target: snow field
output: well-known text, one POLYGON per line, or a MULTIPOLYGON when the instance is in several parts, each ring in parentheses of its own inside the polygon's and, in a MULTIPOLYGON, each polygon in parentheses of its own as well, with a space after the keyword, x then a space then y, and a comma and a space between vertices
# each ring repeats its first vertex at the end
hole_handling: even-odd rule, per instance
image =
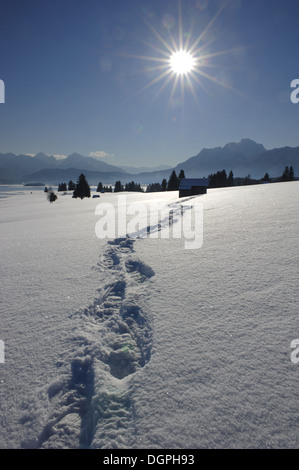
POLYGON ((136 409, 152 410, 147 415, 144 411, 136 420, 140 446, 198 448, 298 447, 298 432, 293 428, 298 419, 298 371, 290 359, 290 344, 292 339, 298 336, 297 292, 298 280, 298 183, 293 184, 212 190, 204 197, 204 240, 201 250, 181 250, 180 242, 166 241, 155 242, 148 240, 136 244, 137 255, 151 266, 155 272, 149 305, 151 311, 160 313, 155 315, 154 342, 153 354, 145 378, 136 377, 135 383, 138 402, 136 409), (161 423, 157 429, 154 423, 161 423), (145 406, 145 396, 149 398, 145 406))
MULTIPOLYGON (((202 201, 204 207, 203 244, 199 249, 185 250, 183 239, 123 239, 99 240, 95 234, 97 200, 72 200, 70 196, 62 196, 51 205, 40 192, 0 200, 1 248, 1 311, 0 338, 5 344, 5 364, 0 364, 0 408, 2 420, 0 443, 1 448, 171 448, 298 447, 298 369, 290 360, 290 342, 299 336, 299 324, 297 311, 298 261, 298 182, 211 190, 207 195, 189 199, 202 201)), ((128 194, 128 200, 148 204, 157 198, 176 209, 181 205, 176 193, 128 194)), ((117 205, 117 194, 105 194, 100 200, 117 205)))

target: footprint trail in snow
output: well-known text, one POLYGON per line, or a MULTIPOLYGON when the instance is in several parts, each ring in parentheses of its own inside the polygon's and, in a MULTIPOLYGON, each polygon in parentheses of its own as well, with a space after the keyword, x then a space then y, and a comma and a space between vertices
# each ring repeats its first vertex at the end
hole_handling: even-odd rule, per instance
POLYGON ((146 293, 145 282, 155 274, 151 268, 140 261, 133 251, 134 240, 129 238, 110 240, 96 269, 104 272, 107 281, 92 304, 79 313, 79 321, 75 336, 70 340, 70 349, 64 362, 65 366, 61 377, 48 386, 46 392, 50 413, 36 442, 24 442, 22 447, 49 448, 115 448, 133 445, 130 441, 134 435, 134 406, 132 398, 133 386, 130 376, 146 365, 150 359, 152 343, 152 330, 145 305, 146 293))
MULTIPOLYGON (((73 335, 69 337, 68 348, 61 361, 57 361, 58 378, 38 393, 38 404, 31 400, 24 404, 24 416, 20 419, 27 432, 21 448, 128 448, 134 446, 135 427, 134 412, 134 382, 131 377, 145 366, 150 360, 152 344, 152 327, 146 303, 148 279, 155 275, 151 268, 138 259, 134 251, 135 239, 128 237, 109 240, 99 262, 95 269, 105 281, 93 303, 82 311, 72 316, 76 322, 73 335), (35 429, 41 429, 37 438, 35 429)), ((181 202, 188 202, 192 197, 170 204, 171 214, 156 225, 144 227, 143 233, 159 232, 179 221, 182 211, 181 202)))

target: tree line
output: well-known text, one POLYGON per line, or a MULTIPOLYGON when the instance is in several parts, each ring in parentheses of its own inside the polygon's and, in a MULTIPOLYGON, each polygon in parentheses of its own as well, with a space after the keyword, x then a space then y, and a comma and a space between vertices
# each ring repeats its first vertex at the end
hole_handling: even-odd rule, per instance
POLYGON ((178 176, 175 170, 172 171, 168 180, 168 181, 164 178, 161 183, 153 183, 148 185, 146 191, 147 192, 156 192, 171 191, 175 191, 179 189, 180 181, 185 178, 185 174, 183 169, 181 169, 178 176))
POLYGON ((292 166, 286 166, 281 177, 271 178, 268 172, 260 179, 255 179, 251 178, 250 174, 245 177, 241 178, 242 177, 235 178, 232 171, 230 171, 228 176, 225 170, 219 171, 215 173, 209 175, 209 187, 214 188, 234 186, 245 185, 249 185, 258 184, 266 182, 276 182, 293 181, 295 177, 294 174, 294 170, 292 166))
POLYGON ((124 185, 122 185, 121 181, 116 181, 114 188, 114 192, 130 191, 139 192, 143 192, 143 189, 139 183, 135 183, 134 181, 127 183, 124 185))
POLYGON ((292 166, 290 166, 290 169, 287 165, 282 175, 282 181, 293 181, 294 179, 294 170, 292 166))
MULTIPOLYGON (((286 166, 281 177, 277 178, 271 178, 267 172, 260 180, 251 179, 250 174, 244 178, 236 178, 235 180, 232 169, 227 176, 226 170, 218 171, 209 175, 209 187, 212 188, 227 187, 237 185, 241 185, 258 184, 262 182, 294 181, 294 170, 292 166, 286 166)), ((168 180, 168 181, 164 178, 161 183, 154 183, 147 185, 146 191, 140 184, 133 181, 123 185, 120 180, 116 181, 114 188, 114 192, 130 191, 145 192, 175 191, 179 189, 180 181, 186 177, 183 168, 177 177, 176 170, 172 171, 168 180)), ((68 184, 64 183, 60 183, 58 186, 58 192, 65 191, 73 191, 73 198, 78 198, 82 199, 86 197, 89 198, 91 195, 90 187, 83 172, 79 177, 76 184, 71 179, 68 184)), ((54 202, 57 198, 57 197, 52 188, 46 186, 44 190, 47 194, 47 197, 50 202, 54 202)), ((97 192, 113 192, 112 186, 104 186, 100 181, 97 187, 97 192)))
MULTIPOLYGON (((139 192, 153 192, 174 191, 179 189, 180 181, 181 179, 185 178, 184 170, 180 170, 178 177, 174 169, 168 180, 168 181, 164 178, 161 183, 156 183, 148 184, 145 190, 140 184, 133 181, 125 184, 122 184, 120 180, 116 181, 114 187, 114 192, 130 191, 139 192)), ((97 187, 97 192, 112 192, 112 187, 107 187, 103 186, 102 182, 100 182, 97 187)))
MULTIPOLYGON (((120 180, 116 181, 113 190, 111 186, 105 186, 99 181, 96 192, 120 192, 124 191, 145 192, 174 191, 179 189, 180 180, 185 177, 184 170, 181 170, 178 177, 174 169, 169 178, 169 180, 163 179, 161 183, 156 183, 150 184, 144 189, 140 183, 136 183, 132 181, 128 183, 122 184, 120 180)), ((73 191, 73 198, 89 198, 91 195, 90 187, 84 174, 82 173, 79 177, 76 184, 71 180, 69 181, 68 185, 64 182, 58 184, 58 192, 73 191)), ((57 198, 57 196, 51 188, 46 186, 44 191, 46 191, 49 202, 54 202, 57 198)))
POLYGON ((225 170, 223 170, 209 175, 209 187, 213 188, 220 187, 229 186, 233 186, 234 184, 234 176, 232 170, 230 171, 228 177, 225 170))
MULTIPOLYGON (((68 184, 68 186, 65 182, 63 183, 58 184, 58 188, 57 191, 60 192, 65 191, 63 192, 70 191, 74 191, 76 187, 76 185, 71 179, 68 184)), ((52 187, 50 185, 49 189, 46 185, 44 191, 44 192, 48 192, 51 188, 52 191, 52 187)))

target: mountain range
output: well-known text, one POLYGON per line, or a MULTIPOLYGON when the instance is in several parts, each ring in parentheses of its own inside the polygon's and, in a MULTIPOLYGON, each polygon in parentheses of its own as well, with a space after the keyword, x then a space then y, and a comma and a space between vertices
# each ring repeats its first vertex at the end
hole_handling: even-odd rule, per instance
POLYGON ((100 180, 104 184, 114 184, 118 179, 123 183, 133 181, 142 184, 161 182, 163 178, 169 179, 170 174, 173 169, 178 173, 182 168, 188 178, 209 176, 209 174, 225 169, 227 174, 231 169, 236 177, 244 177, 249 175, 253 178, 262 178, 266 172, 272 177, 281 176, 286 166, 293 166, 295 174, 299 167, 299 147, 285 147, 268 150, 261 144, 247 138, 237 143, 233 142, 227 144, 222 147, 203 149, 196 155, 173 167, 160 166, 155 169, 144 167, 136 168, 115 166, 91 157, 83 156, 77 153, 73 153, 64 159, 57 159, 53 156, 48 156, 41 152, 32 157, 24 154, 17 155, 10 153, 0 155, 0 184, 35 183, 37 182, 56 185, 62 182, 67 182, 71 179, 76 182, 80 173, 84 173, 89 183, 96 186, 100 180))

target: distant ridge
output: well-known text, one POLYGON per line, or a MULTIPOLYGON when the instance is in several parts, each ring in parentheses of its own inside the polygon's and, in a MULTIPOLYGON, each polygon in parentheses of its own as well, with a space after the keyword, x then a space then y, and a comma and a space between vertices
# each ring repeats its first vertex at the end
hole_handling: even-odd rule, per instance
POLYGON ((0 183, 5 184, 28 182, 38 182, 42 181, 46 184, 56 184, 78 179, 80 172, 84 172, 90 184, 95 185, 100 181, 105 184, 113 184, 117 179, 124 183, 134 181, 143 184, 161 182, 163 178, 168 179, 173 169, 178 173, 182 168, 188 178, 196 178, 207 177, 211 174, 224 169, 228 172, 232 170, 235 177, 244 177, 249 175, 253 178, 262 178, 266 172, 272 177, 277 177, 281 176, 286 166, 293 166, 296 177, 299 172, 299 147, 285 147, 268 150, 261 144, 245 137, 239 142, 230 142, 221 147, 203 149, 196 155, 171 168, 162 169, 156 168, 153 172, 147 167, 134 170, 130 167, 120 167, 111 165, 92 157, 83 156, 77 153, 73 153, 64 159, 59 160, 52 156, 48 156, 41 152, 32 157, 24 154, 18 155, 10 153, 0 155, 0 183))
POLYGON ((71 170, 77 169, 76 174, 76 180, 80 172, 101 172, 114 174, 120 176, 126 173, 123 169, 109 164, 91 157, 86 157, 76 153, 71 154, 67 158, 59 160, 53 156, 49 156, 39 151, 34 157, 23 154, 16 155, 11 153, 5 154, 0 154, 0 183, 16 183, 41 181, 41 177, 47 183, 55 184, 61 182, 61 174, 68 180, 68 169, 70 175, 75 173, 71 170), (61 169, 66 171, 61 173, 61 169))
POLYGON ((121 173, 125 174, 126 172, 122 168, 109 164, 105 162, 89 156, 85 157, 77 153, 70 154, 66 159, 61 160, 59 164, 59 168, 63 168, 65 169, 70 168, 74 168, 83 169, 86 171, 93 171, 114 172, 121 173))
MULTIPOLYGON (((177 165, 176 170, 178 171, 182 168, 193 176, 209 176, 207 175, 225 169, 228 173, 231 169, 237 176, 245 176, 249 173, 254 177, 261 177, 265 174, 259 174, 270 170, 263 163, 267 151, 264 146, 250 139, 242 139, 239 143, 231 142, 223 146, 210 149, 203 148, 200 153, 195 156, 190 158, 181 164, 177 165)), ((281 172, 284 170, 281 167, 281 172)))
POLYGON ((123 172, 116 172, 92 171, 83 169, 75 168, 70 168, 62 169, 47 169, 41 170, 30 175, 24 176, 22 182, 29 182, 42 181, 46 184, 58 185, 59 183, 63 182, 67 183, 71 180, 76 183, 80 174, 83 172, 90 185, 97 185, 100 181, 105 184, 114 184, 116 180, 121 180, 127 175, 123 172))
POLYGON ((286 147, 268 150, 263 145, 247 138, 237 142, 231 142, 223 146, 209 149, 204 148, 195 156, 191 157, 169 170, 158 171, 147 173, 142 173, 135 175, 136 180, 144 183, 161 182, 163 178, 169 178, 171 171, 175 170, 178 175, 181 169, 183 169, 187 178, 198 178, 207 177, 211 174, 224 169, 229 173, 231 169, 236 177, 245 177, 249 175, 253 178, 260 179, 267 173, 272 177, 278 177, 282 175, 283 171, 286 166, 293 166, 295 176, 299 174, 299 147, 286 147))
POLYGON ((123 166, 122 164, 121 168, 131 175, 143 173, 154 172, 159 171, 157 172, 166 170, 168 171, 172 169, 172 166, 170 165, 159 165, 155 167, 137 167, 123 166))

